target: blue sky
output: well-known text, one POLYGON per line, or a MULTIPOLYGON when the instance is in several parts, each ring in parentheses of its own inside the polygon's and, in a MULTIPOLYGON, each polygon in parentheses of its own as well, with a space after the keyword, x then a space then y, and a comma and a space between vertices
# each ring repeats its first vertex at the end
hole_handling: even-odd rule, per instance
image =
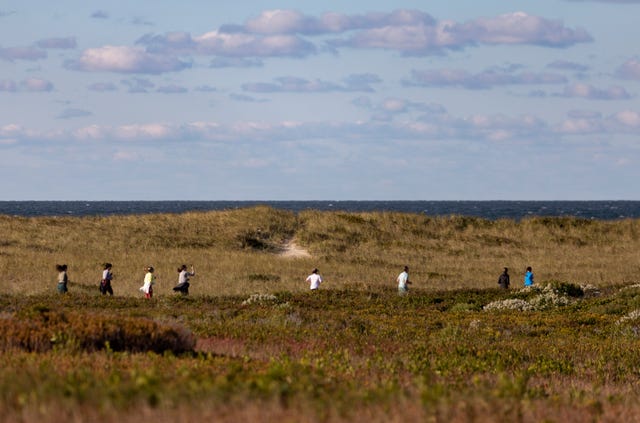
POLYGON ((579 200, 618 199, 639 200, 640 158, 640 25, 640 0, 434 1, 246 1, 236 2, 136 0, 31 2, 4 0, 0 6, 0 200, 579 200))

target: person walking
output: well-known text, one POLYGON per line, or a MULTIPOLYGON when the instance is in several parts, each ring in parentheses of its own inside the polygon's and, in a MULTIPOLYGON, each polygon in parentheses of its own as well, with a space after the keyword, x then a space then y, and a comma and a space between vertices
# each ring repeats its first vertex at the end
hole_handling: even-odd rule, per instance
POLYGON ((104 269, 102 274, 102 278, 100 284, 100 291, 104 296, 108 293, 113 297, 113 290, 111 285, 111 281, 114 276, 111 272, 112 264, 108 262, 104 264, 104 269))
POLYGON ((189 295, 189 287, 190 285, 189 278, 195 276, 195 271, 193 266, 191 266, 191 272, 187 271, 187 267, 185 263, 179 268, 177 269, 179 274, 178 283, 173 289, 175 292, 179 292, 183 295, 189 295))
POLYGON ((315 268, 310 275, 306 278, 306 282, 310 283, 310 290, 317 290, 323 281, 322 277, 321 277, 317 268, 315 268))
POLYGON ((409 280, 409 267, 405 265, 403 271, 399 274, 396 280, 398 284, 398 291, 399 295, 405 295, 408 291, 408 285, 412 283, 409 280))
POLYGON ((508 269, 509 268, 505 267, 503 273, 499 276, 498 283, 502 289, 509 289, 510 283, 510 277, 508 273, 508 269))
POLYGON ((534 285, 534 275, 532 271, 532 269, 530 266, 526 268, 526 272, 524 278, 524 285, 525 287, 534 285))
POLYGON ((68 268, 66 264, 61 264, 63 265, 57 264, 56 268, 58 272, 58 278, 57 289, 59 293, 64 294, 68 292, 67 283, 68 285, 68 279, 67 268, 68 268))
POLYGON ((145 275, 144 282, 143 286, 139 289, 145 294, 145 298, 151 299, 153 295, 153 286, 155 283, 154 268, 150 266, 146 268, 147 272, 145 275))

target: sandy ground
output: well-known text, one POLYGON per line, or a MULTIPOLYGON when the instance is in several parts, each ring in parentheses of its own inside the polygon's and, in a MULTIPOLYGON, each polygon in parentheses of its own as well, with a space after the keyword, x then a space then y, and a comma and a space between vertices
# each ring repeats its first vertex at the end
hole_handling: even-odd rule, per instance
POLYGON ((311 257, 310 253, 306 250, 296 244, 294 240, 289 240, 284 244, 283 249, 280 255, 284 257, 295 258, 307 257, 311 257))

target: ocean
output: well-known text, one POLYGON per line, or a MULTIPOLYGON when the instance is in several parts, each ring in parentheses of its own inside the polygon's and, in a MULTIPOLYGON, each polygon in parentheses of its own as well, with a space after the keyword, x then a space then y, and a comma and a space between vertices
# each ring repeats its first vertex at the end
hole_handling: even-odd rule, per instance
POLYGON ((640 218, 640 201, 0 201, 0 215, 29 217, 40 216, 98 216, 158 213, 180 213, 190 211, 228 210, 263 205, 295 212, 311 209, 324 211, 329 210, 351 212, 388 211, 423 214, 436 216, 457 215, 478 217, 493 220, 502 218, 517 219, 534 216, 571 216, 589 219, 612 220, 631 218, 640 218))

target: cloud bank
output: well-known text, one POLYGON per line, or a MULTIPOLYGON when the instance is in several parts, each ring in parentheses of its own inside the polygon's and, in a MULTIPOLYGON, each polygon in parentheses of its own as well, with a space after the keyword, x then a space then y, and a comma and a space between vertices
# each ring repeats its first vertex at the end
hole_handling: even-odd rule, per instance
MULTIPOLYGON (((325 51, 336 51, 343 48, 360 49, 382 49, 395 51, 408 55, 424 56, 483 45, 535 45, 560 48, 593 41, 592 36, 583 29, 566 27, 562 21, 549 19, 521 12, 516 12, 489 18, 480 18, 464 22, 436 19, 423 11, 402 9, 386 13, 374 13, 350 15, 332 12, 316 16, 306 15, 294 10, 277 9, 265 11, 241 24, 228 24, 197 36, 181 30, 162 34, 146 34, 138 39, 135 46, 103 46, 84 50, 79 58, 69 63, 70 68, 92 72, 144 73, 153 74, 179 71, 191 67, 191 62, 184 58, 196 56, 214 56, 211 67, 245 67, 262 66, 262 59, 281 57, 304 58, 325 51)), ((27 61, 43 57, 42 52, 30 50, 21 52, 4 52, 5 57, 20 57, 27 61)), ((104 18, 106 14, 95 12, 93 18, 104 18)), ((52 39, 47 45, 56 45, 52 39)), ((73 41, 65 40, 70 47, 73 41)))

